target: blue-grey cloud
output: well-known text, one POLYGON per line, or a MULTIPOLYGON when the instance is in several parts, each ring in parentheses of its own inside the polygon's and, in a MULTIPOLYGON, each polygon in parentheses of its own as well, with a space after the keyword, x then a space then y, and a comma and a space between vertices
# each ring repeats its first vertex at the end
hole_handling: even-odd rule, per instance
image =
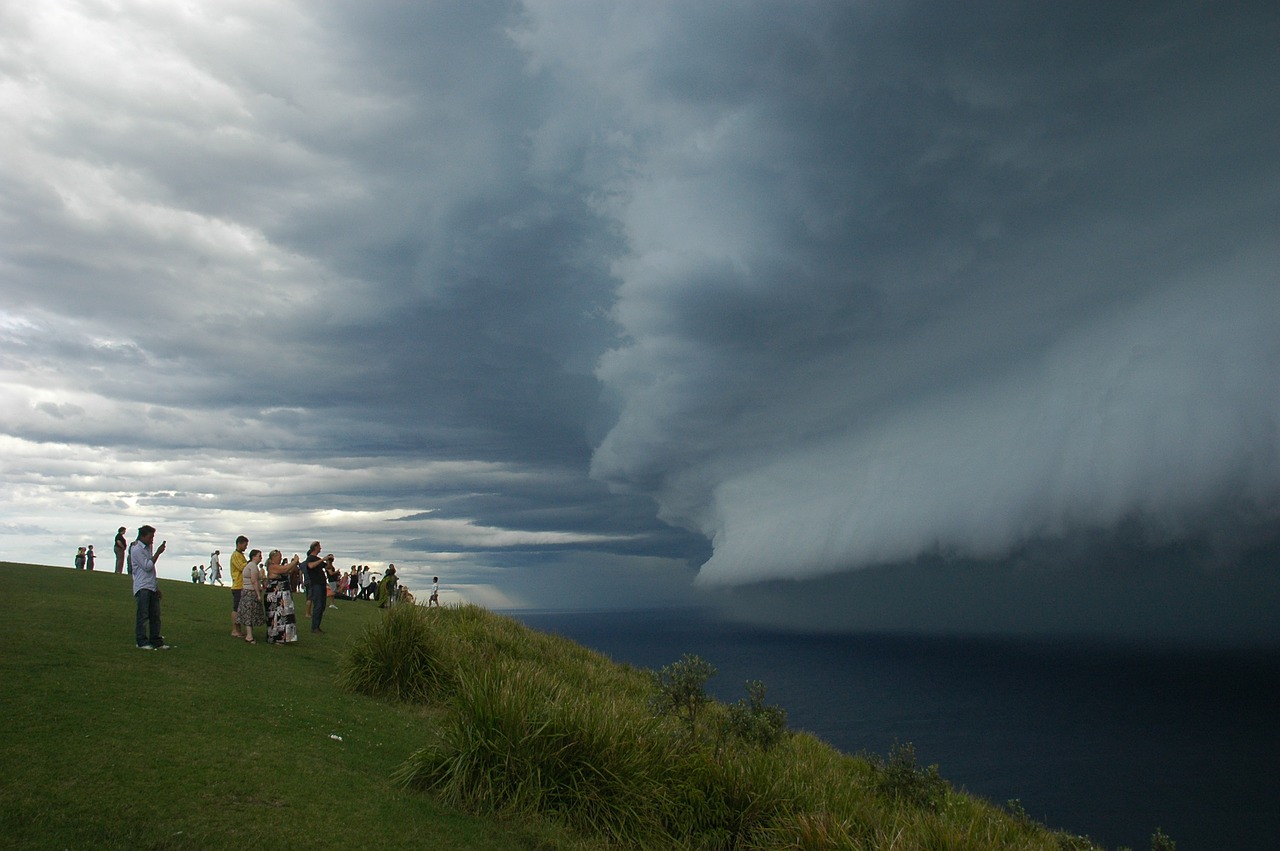
MULTIPOLYGON (((167 522, 175 558, 188 562, 244 530, 291 551, 317 535, 355 561, 408 562, 407 572, 447 570, 477 598, 508 604, 606 600, 613 577, 625 604, 707 593, 784 577, 810 589, 855 570, 912 586, 919 558, 1005 569, 1028 547, 1075 547, 1134 527, 1153 552, 1182 543, 1223 563, 1271 540, 1280 514, 1280 312, 1275 229, 1280 168, 1271 150, 1280 117, 1268 90, 1279 23, 1267 4, 1013 7, 1006 4, 526 2, 124 6, 114 12, 53 0, 0 16, 0 443, 0 543, 12 554, 52 561, 118 523, 167 522)), ((1103 586, 1079 564, 1070 587, 1103 586)))

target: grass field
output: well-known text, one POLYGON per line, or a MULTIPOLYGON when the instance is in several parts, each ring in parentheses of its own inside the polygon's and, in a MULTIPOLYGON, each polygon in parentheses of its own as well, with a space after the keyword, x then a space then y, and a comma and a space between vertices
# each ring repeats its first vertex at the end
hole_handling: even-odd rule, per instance
POLYGON ((612 662, 595 652, 472 606, 427 610, 406 606, 389 615, 370 602, 341 602, 326 615, 324 636, 306 630, 293 646, 250 645, 229 635, 230 590, 161 580, 166 651, 139 651, 134 645, 134 603, 128 576, 0 562, 0 576, 11 617, 4 620, 0 704, 10 728, 0 747, 0 846, 25 849, 209 849, 258 847, 482 849, 564 851, 604 848, 685 849, 772 849, 1091 851, 1093 844, 959 792, 913 759, 865 759, 842 754, 810 736, 776 731, 767 714, 711 702, 694 718, 654 714, 661 677, 612 662))
POLYGON ((0 742, 0 844, 7 848, 164 849, 267 847, 508 849, 560 847, 550 829, 458 814, 390 781, 391 774, 425 739, 431 712, 344 693, 334 685, 338 648, 380 612, 372 602, 341 602, 325 615, 325 635, 312 636, 304 623, 302 640, 286 648, 264 644, 261 626, 256 646, 229 637, 230 590, 161 580, 164 635, 174 650, 146 652, 134 648, 134 607, 129 576, 0 563, 0 581, 9 615, 0 627, 5 652, 0 660, 0 702, 8 732, 0 742))

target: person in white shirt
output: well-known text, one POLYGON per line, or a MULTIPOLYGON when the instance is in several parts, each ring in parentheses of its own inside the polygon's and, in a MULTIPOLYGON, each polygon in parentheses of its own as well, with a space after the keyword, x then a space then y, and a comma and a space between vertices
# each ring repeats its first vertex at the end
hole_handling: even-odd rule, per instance
POLYGON ((155 530, 153 526, 145 525, 138 529, 138 538, 129 549, 129 560, 132 572, 132 586, 137 605, 135 637, 138 648, 149 650, 169 648, 161 633, 161 616, 160 609, 161 593, 158 587, 156 573, 156 562, 166 549, 168 542, 163 542, 152 552, 155 530))

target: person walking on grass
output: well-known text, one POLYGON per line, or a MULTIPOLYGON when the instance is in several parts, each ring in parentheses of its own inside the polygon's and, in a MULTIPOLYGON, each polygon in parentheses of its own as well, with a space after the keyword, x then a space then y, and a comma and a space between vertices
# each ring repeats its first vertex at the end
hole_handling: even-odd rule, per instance
POLYGON ((438 576, 433 576, 430 596, 427 604, 428 608, 433 607, 439 607, 439 600, 438 596, 439 588, 439 580, 438 576))
POLYGON ((238 612, 242 590, 242 575, 247 561, 245 553, 249 541, 246 536, 240 535, 236 540, 236 550, 232 553, 230 561, 232 605, 232 615, 231 636, 243 639, 245 636, 241 629, 238 612))
POLYGON ((86 569, 92 572, 95 568, 95 555, 93 545, 89 545, 86 554, 86 569))
POLYGON ((320 556, 321 545, 319 541, 313 541, 302 564, 308 583, 307 591, 312 633, 323 633, 321 625, 327 602, 327 577, 326 573, 327 561, 320 556))
POLYGON ((127 527, 119 527, 114 540, 115 568, 115 573, 120 574, 124 572, 125 553, 128 548, 128 544, 124 534, 127 527))
POLYGON ((262 557, 261 550, 256 549, 250 552, 248 560, 242 572, 242 591, 238 610, 239 620, 244 632, 244 641, 251 644, 257 644, 253 634, 253 627, 267 623, 262 596, 264 583, 260 565, 262 557))
POLYGON ((224 585, 222 578, 222 568, 220 562, 220 550, 215 549, 211 554, 211 558, 209 568, 210 579, 208 584, 224 585))
POLYGON ((171 649, 162 636, 160 604, 162 595, 158 587, 156 573, 156 562, 166 549, 168 542, 163 542, 153 551, 152 547, 156 530, 150 524, 139 527, 137 540, 130 546, 129 555, 132 573, 132 584, 136 605, 135 639, 137 647, 144 650, 171 649))

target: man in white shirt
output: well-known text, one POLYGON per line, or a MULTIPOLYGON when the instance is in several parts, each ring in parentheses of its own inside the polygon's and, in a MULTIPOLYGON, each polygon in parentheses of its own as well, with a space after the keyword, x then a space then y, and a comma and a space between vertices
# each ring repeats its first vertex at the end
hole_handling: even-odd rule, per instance
POLYGON ((135 637, 138 648, 147 650, 170 649, 162 637, 160 607, 161 593, 158 588, 156 573, 156 561, 166 549, 167 542, 162 542, 153 554, 152 546, 156 529, 147 524, 138 529, 138 538, 129 549, 129 559, 132 571, 132 586, 137 605, 135 637))

